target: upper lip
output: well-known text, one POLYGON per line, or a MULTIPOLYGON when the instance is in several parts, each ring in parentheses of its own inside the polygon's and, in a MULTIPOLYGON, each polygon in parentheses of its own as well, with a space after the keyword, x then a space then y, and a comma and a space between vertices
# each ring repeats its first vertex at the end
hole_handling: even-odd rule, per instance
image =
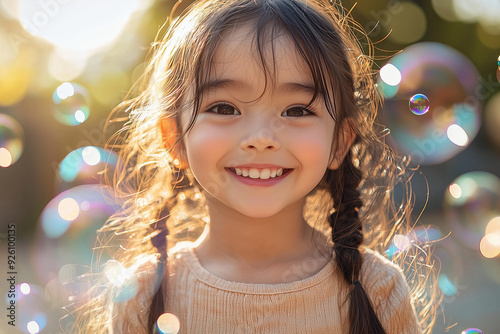
POLYGON ((252 168, 261 169, 270 168, 274 168, 291 169, 282 166, 271 164, 256 163, 252 164, 249 164, 233 166, 227 167, 230 168, 245 168, 249 169, 252 168))

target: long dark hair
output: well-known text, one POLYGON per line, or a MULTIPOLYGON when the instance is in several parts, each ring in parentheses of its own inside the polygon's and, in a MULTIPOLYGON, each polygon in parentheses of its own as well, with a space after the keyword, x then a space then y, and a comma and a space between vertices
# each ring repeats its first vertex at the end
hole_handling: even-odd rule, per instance
MULTIPOLYGON (((324 177, 310 196, 314 204, 307 209, 328 222, 327 230, 333 241, 336 265, 340 268, 346 284, 349 334, 378 334, 385 333, 360 280, 362 261, 361 245, 383 253, 395 234, 407 234, 411 227, 411 196, 406 195, 396 205, 392 195, 395 184, 401 184, 406 194, 410 194, 408 160, 400 160, 384 142, 384 128, 377 113, 380 102, 374 83, 372 45, 362 29, 339 4, 318 0, 202 0, 196 2, 171 24, 165 36, 155 44, 141 95, 117 107, 115 113, 125 111, 129 113, 125 126, 109 142, 109 147, 118 149, 121 159, 111 183, 119 194, 126 198, 123 212, 112 217, 101 232, 118 231, 128 236, 126 246, 114 255, 116 259, 132 264, 138 251, 151 254, 160 253, 160 263, 166 263, 165 253, 176 241, 189 238, 185 231, 199 230, 205 223, 201 190, 188 169, 177 168, 170 153, 174 147, 181 147, 183 133, 176 133, 176 140, 166 148, 157 126, 159 120, 166 118, 176 122, 178 111, 193 110, 189 128, 194 124, 201 104, 201 90, 209 75, 213 57, 222 33, 233 27, 248 23, 254 28, 255 46, 267 78, 273 79, 273 68, 269 68, 263 52, 273 45, 276 35, 286 33, 291 37, 299 54, 306 62, 314 79, 315 93, 312 100, 321 99, 336 124, 332 151, 337 150, 347 132, 354 131, 355 139, 339 169, 326 171, 324 177), (158 222, 165 218, 165 212, 184 212, 184 216, 169 215, 167 222, 169 247, 143 242, 165 232, 165 227, 158 229, 158 222), (192 99, 186 97, 195 90, 192 99)), ((422 326, 430 333, 434 324, 437 296, 431 280, 421 283, 418 278, 410 282, 412 295, 422 326)), ((167 279, 150 296, 147 321, 141 326, 150 333, 158 316, 168 310, 169 301, 164 298, 167 279)), ((94 334, 99 328, 99 310, 107 310, 106 295, 100 295, 87 305, 87 320, 93 316, 94 334)), ((162 275, 168 278, 168 266, 160 266, 162 275)), ((392 260, 404 264, 404 256, 395 256, 392 260)), ((430 270, 423 262, 415 271, 430 270)), ((429 259, 431 253, 425 252, 425 258, 429 259)))

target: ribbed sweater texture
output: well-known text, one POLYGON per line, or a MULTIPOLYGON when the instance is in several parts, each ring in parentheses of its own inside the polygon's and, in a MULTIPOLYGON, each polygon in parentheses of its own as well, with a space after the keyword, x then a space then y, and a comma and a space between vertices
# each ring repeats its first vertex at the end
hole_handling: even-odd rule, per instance
MULTIPOLYGON (((269 284, 233 282, 217 277, 205 269, 201 264, 191 242, 184 242, 177 245, 169 253, 169 273, 166 298, 168 302, 165 310, 177 316, 181 325, 178 334, 238 333, 335 334, 346 334, 348 302, 344 303, 347 289, 340 271, 334 262, 330 262, 316 273, 304 279, 287 283, 269 284)), ((363 263, 359 279, 370 299, 375 311, 387 334, 415 334, 422 333, 411 299, 408 286, 401 269, 378 253, 365 249, 363 253, 363 263)), ((150 300, 143 300, 141 313, 131 315, 132 309, 122 305, 116 308, 115 320, 122 318, 126 312, 129 320, 126 330, 117 329, 112 333, 145 333, 145 308, 150 300)), ((305 264, 303 270, 309 270, 305 264)))

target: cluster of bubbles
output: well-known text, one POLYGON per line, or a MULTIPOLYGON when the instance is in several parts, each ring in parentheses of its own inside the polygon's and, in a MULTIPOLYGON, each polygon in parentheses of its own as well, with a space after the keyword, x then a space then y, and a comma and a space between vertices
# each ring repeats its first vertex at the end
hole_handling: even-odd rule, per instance
POLYGON ((395 56, 381 69, 377 86, 386 98, 384 108, 391 133, 392 144, 404 155, 410 155, 417 164, 434 164, 444 162, 462 151, 476 136, 480 127, 480 102, 475 96, 475 90, 478 84, 478 73, 474 65, 462 54, 446 45, 432 42, 412 44, 395 56))
POLYGON ((0 114, 0 166, 5 168, 10 166, 17 161, 20 157, 23 151, 24 143, 24 132, 22 126, 13 118, 9 116, 4 114, 0 114))
POLYGON ((90 100, 88 92, 84 87, 76 83, 64 82, 56 88, 56 89, 53 93, 52 97, 54 105, 53 111, 53 115, 56 120, 63 124, 73 126, 78 125, 84 122, 88 119, 90 112, 89 106, 90 104, 90 100))

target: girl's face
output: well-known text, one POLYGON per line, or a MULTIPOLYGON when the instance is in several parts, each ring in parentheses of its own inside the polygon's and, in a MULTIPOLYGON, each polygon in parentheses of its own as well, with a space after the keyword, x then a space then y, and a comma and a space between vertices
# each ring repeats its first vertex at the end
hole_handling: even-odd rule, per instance
MULTIPOLYGON (((325 107, 321 97, 307 108, 313 96, 314 86, 312 76, 305 62, 296 51, 292 40, 284 33, 273 41, 275 49, 273 59, 270 42, 264 49, 268 70, 271 76, 266 77, 248 25, 228 32, 221 37, 214 58, 213 67, 203 91, 201 108, 194 125, 185 135, 184 142, 189 166, 200 185, 204 188, 209 205, 218 205, 231 208, 246 216, 257 218, 270 217, 291 206, 303 206, 305 197, 320 181, 329 165, 335 124, 325 107)), ((191 116, 181 115, 181 124, 185 130, 191 116)))

